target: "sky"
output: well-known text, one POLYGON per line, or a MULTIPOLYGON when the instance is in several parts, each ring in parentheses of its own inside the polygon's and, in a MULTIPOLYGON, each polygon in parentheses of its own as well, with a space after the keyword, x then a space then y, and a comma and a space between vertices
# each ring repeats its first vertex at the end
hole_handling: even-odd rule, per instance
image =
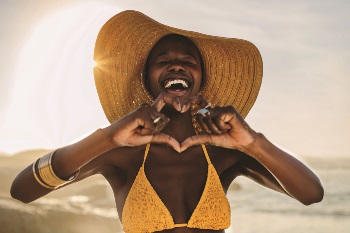
POLYGON ((100 28, 111 16, 123 10, 132 9, 140 11, 162 23, 175 27, 213 35, 245 39, 254 43, 259 49, 262 55, 264 64, 264 74, 262 86, 257 101, 246 119, 252 128, 262 133, 277 145, 297 155, 306 156, 341 157, 350 157, 350 93, 350 67, 347 63, 350 59, 350 17, 347 11, 350 9, 350 0, 305 0, 285 1, 269 0, 265 1, 251 0, 219 1, 199 0, 155 1, 131 0, 127 1, 115 0, 64 0, 58 1, 36 0, 2 0, 0 4, 0 51, 2 55, 0 59, 0 152, 13 153, 28 149, 43 148, 50 149, 64 146, 82 138, 97 129, 108 125, 98 99, 94 84, 92 70, 94 64, 92 56, 95 39, 100 28))

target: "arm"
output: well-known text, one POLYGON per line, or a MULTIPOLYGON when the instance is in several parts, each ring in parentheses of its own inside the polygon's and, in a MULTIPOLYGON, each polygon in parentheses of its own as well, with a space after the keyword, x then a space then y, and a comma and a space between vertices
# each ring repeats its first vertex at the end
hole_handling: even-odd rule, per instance
MULTIPOLYGON (((66 179, 79 169, 81 170, 77 178, 78 181, 97 172, 93 167, 85 168, 84 166, 98 156, 115 147, 109 138, 107 129, 99 129, 84 139, 74 144, 56 150, 52 163, 52 166, 57 176, 62 179, 66 179)), ((26 203, 31 202, 49 193, 54 190, 43 187, 39 184, 34 177, 32 166, 32 164, 18 174, 11 186, 11 193, 12 197, 26 203)))
POLYGON ((243 175, 248 177, 265 186, 293 197, 305 205, 309 205, 321 201, 323 197, 323 189, 320 181, 316 175, 306 166, 301 162, 291 155, 275 146, 261 134, 257 134, 254 142, 245 147, 245 148, 241 150, 254 159, 249 159, 249 158, 242 162, 241 166, 243 175))
MULTIPOLYGON (((323 197, 323 188, 318 178, 313 172, 297 159, 275 146, 261 134, 254 132, 231 105, 226 107, 216 107, 209 110, 210 114, 196 116, 197 121, 205 133, 191 137, 181 144, 181 150, 184 150, 191 146, 206 143, 226 148, 239 150, 259 162, 252 165, 247 166, 243 162, 241 168, 242 174, 250 177, 256 181, 274 189, 286 193, 306 205, 321 201, 323 197), (273 176, 283 190, 278 187, 272 179, 273 176)), ((202 108, 209 104, 200 97, 200 101, 191 100, 191 104, 200 102, 202 108)))
MULTIPOLYGON (((108 156, 107 152, 114 148, 128 146, 137 146, 146 144, 151 142, 158 143, 167 144, 179 152, 180 144, 173 138, 160 132, 169 121, 167 117, 159 112, 163 108, 165 104, 171 104, 175 105, 179 102, 177 98, 168 96, 163 92, 154 102, 152 106, 146 105, 140 107, 128 115, 122 118, 103 129, 99 129, 87 137, 80 141, 71 145, 56 150, 52 162, 52 167, 55 175, 61 179, 65 180, 81 168, 81 172, 77 178, 79 180, 94 174, 101 172, 101 166, 103 162, 93 162, 86 166, 90 162, 102 155, 108 156), (161 119, 156 122, 153 121, 157 118, 161 119)), ((31 164, 19 174, 12 183, 11 192, 12 197, 26 203, 33 201, 49 193, 53 190, 42 186, 36 181, 31 164)), ((181 110, 178 106, 179 112, 181 110)))

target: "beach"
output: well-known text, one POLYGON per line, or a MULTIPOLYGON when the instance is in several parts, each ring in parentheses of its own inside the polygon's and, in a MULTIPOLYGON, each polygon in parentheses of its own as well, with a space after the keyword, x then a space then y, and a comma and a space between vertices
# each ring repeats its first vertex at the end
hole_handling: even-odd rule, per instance
MULTIPOLYGON (((350 158, 327 158, 303 157, 302 160, 308 164, 320 178, 325 189, 325 196, 322 202, 308 206, 304 206, 293 199, 284 195, 267 189, 241 176, 232 184, 228 193, 228 198, 230 202, 232 215, 231 226, 226 232, 233 233, 289 233, 304 232, 313 233, 346 232, 350 227, 350 183, 348 179, 350 175, 350 158)), ((9 192, 12 181, 19 172, 39 157, 45 154, 48 150, 32 150, 10 155, 0 155, 0 233, 86 233, 99 232, 110 233, 123 232, 116 211, 112 192, 104 178, 98 175, 56 191, 30 204, 25 204, 11 198, 9 192)))

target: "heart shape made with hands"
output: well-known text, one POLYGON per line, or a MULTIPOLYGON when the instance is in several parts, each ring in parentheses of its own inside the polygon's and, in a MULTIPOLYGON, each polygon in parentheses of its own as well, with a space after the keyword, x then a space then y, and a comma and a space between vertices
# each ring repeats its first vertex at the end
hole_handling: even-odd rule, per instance
MULTIPOLYGON (((153 123, 157 123, 161 118, 161 117, 157 115, 162 109, 166 104, 171 105, 178 111, 183 113, 189 110, 192 105, 196 105, 205 109, 205 108, 210 107, 211 104, 201 96, 199 95, 189 98, 185 103, 181 105, 179 98, 175 96, 170 95, 163 91, 160 94, 151 105, 151 108, 155 111, 150 115, 153 115, 153 123)), ((172 137, 166 134, 162 133, 154 134, 151 142, 153 143, 166 144, 170 146, 175 150, 180 153, 184 151, 189 147, 201 144, 210 143, 212 138, 208 135, 204 136, 205 135, 198 135, 192 136, 186 139, 181 143, 172 137)))
MULTIPOLYGON (((160 132, 160 127, 158 133, 154 134, 151 142, 155 143, 166 144, 170 146, 180 153, 193 146, 203 144, 209 144, 232 149, 239 149, 251 143, 255 140, 256 132, 252 130, 240 115, 236 111, 233 106, 228 106, 219 108, 209 109, 211 104, 200 95, 188 98, 182 106, 178 98, 162 92, 151 106, 152 110, 151 110, 154 120, 158 120, 161 109, 167 104, 172 105, 178 112, 187 112, 191 106, 194 105, 198 106, 202 110, 206 110, 208 114, 202 114, 198 119, 201 126, 206 133, 192 136, 186 139, 181 143, 172 137, 160 132), (210 117, 218 116, 214 124, 212 120, 207 121, 203 121, 203 118, 210 117), (216 109, 215 113, 211 112, 216 109)), ((168 118, 166 122, 170 122, 168 118)))
POLYGON ((209 135, 197 135, 190 137, 186 139, 181 143, 175 139, 168 135, 163 133, 158 134, 154 135, 150 143, 165 144, 171 147, 179 153, 180 153, 186 150, 190 147, 202 144, 205 144, 210 143, 211 140, 209 135))
MULTIPOLYGON (((206 107, 208 103, 203 97, 197 96, 188 98, 182 105, 177 97, 164 94, 161 93, 152 105, 145 104, 136 109, 131 113, 115 122, 108 127, 109 131, 108 135, 113 135, 112 139, 115 144, 119 146, 135 146, 144 145, 148 143, 153 143, 167 145, 171 147, 175 150, 180 153, 184 151, 190 147, 202 144, 208 144, 230 149, 236 149, 240 150, 254 141, 256 136, 256 131, 252 130, 240 115, 236 111, 233 106, 208 108, 209 114, 198 114, 196 120, 205 133, 191 136, 186 139, 181 143, 171 136, 162 131, 170 121, 169 117, 160 112, 166 104, 171 105, 179 112, 183 113, 188 112, 191 106, 195 105, 201 109, 206 107)), ((184 118, 176 118, 182 124, 184 119, 187 121, 191 115, 187 114, 184 118)), ((179 130, 181 134, 181 129, 173 127, 173 130, 179 130)))
POLYGON ((251 134, 252 133, 243 134, 238 138, 234 138, 231 134, 227 132, 223 132, 222 134, 200 134, 192 136, 186 139, 181 143, 180 143, 175 139, 168 135, 164 134, 162 135, 167 138, 168 142, 162 141, 152 140, 152 142, 166 144, 170 146, 175 150, 180 153, 184 151, 193 146, 204 144, 208 144, 217 146, 230 149, 236 149, 241 150, 251 144, 255 141, 258 134, 253 131, 255 133, 251 134))
POLYGON ((220 146, 220 147, 231 148, 232 144, 232 141, 227 139, 227 137, 229 137, 227 133, 224 133, 220 135, 206 134, 201 134, 192 136, 186 139, 182 142, 181 143, 175 139, 168 135, 163 133, 158 134, 154 135, 150 143, 164 144, 168 145, 178 152, 179 153, 183 152, 184 151, 193 146, 204 144, 210 144, 220 146), (231 141, 230 145, 226 142, 231 141))

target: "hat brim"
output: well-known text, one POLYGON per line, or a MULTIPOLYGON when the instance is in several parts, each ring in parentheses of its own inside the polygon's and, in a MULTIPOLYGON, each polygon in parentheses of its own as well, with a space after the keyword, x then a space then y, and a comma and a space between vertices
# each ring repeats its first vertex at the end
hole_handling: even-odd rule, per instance
POLYGON ((98 35, 95 46, 94 58, 97 64, 94 69, 95 84, 104 111, 107 118, 111 123, 128 114, 143 103, 152 103, 153 99, 146 89, 144 83, 144 70, 147 58, 154 45, 163 37, 170 34, 179 34, 187 37, 195 43, 203 59, 205 76, 205 82, 200 94, 215 106, 233 105, 242 117, 246 117, 257 97, 261 85, 263 66, 261 56, 257 48, 250 42, 241 39, 212 36, 190 31, 178 29, 164 25, 139 12, 128 10, 115 15, 104 24, 98 35))

